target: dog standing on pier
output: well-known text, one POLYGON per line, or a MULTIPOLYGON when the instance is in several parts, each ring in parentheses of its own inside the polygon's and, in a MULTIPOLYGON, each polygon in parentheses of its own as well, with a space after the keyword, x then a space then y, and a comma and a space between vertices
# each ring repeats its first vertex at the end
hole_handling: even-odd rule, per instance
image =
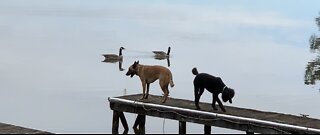
POLYGON ((168 90, 169 83, 172 88, 174 85, 171 72, 168 68, 161 66, 152 66, 139 64, 139 61, 136 62, 134 62, 134 64, 130 66, 126 75, 129 76, 133 77, 135 75, 139 76, 142 84, 143 90, 143 95, 141 99, 141 100, 149 98, 148 97, 149 93, 149 89, 150 83, 152 83, 158 79, 159 79, 159 83, 162 90, 164 94, 163 97, 162 103, 165 103, 169 94, 169 88, 168 90))
POLYGON ((222 100, 225 102, 230 101, 228 102, 232 103, 232 98, 234 97, 235 93, 233 89, 229 88, 225 85, 220 77, 216 77, 209 74, 203 73, 201 73, 199 74, 196 68, 193 68, 192 71, 193 74, 197 76, 194 79, 194 88, 195 104, 198 110, 199 108, 200 110, 199 103, 200 98, 204 91, 204 89, 206 89, 210 92, 212 93, 212 98, 213 98, 212 102, 212 106, 214 110, 217 110, 216 106, 215 108, 215 104, 217 101, 219 105, 223 112, 227 112, 226 111, 223 105, 218 96, 221 92, 222 94, 222 100))

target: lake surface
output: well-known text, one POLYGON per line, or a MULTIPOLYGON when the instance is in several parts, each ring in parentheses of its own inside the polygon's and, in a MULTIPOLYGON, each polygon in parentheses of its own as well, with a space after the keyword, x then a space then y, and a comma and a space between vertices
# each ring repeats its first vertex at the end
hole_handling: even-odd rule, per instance
MULTIPOLYGON (((237 2, 191 1, 92 1, 65 1, 33 0, 29 1, 15 0, 0 1, 0 122, 38 129, 56 133, 111 133, 112 113, 109 107, 108 97, 142 93, 141 86, 138 76, 131 78, 125 75, 128 68, 134 61, 139 60, 141 64, 166 66, 172 71, 175 87, 170 90, 170 97, 193 100, 193 76, 190 69, 197 67, 200 72, 204 72, 221 77, 227 86, 235 89, 236 94, 232 104, 224 103, 226 105, 297 115, 306 114, 310 117, 320 119, 320 98, 319 85, 305 85, 304 79, 307 63, 317 57, 315 53, 310 53, 309 46, 309 39, 312 34, 319 32, 314 19, 319 16, 318 0, 307 3, 282 1, 274 6, 276 2, 261 3, 254 1, 237 2), (105 63, 102 54, 117 54, 121 46, 125 47, 122 66, 124 70, 120 72, 118 63, 105 63), (171 45, 170 67, 166 60, 158 60, 153 58, 153 50, 166 50, 171 45), (283 9, 284 6, 292 8, 283 9)), ((146 133, 178 133, 178 122, 165 119, 147 117, 146 123, 146 133)), ((187 123, 187 133, 203 133, 203 125, 187 123)), ((157 82, 150 85, 150 94, 163 95, 157 82)), ((213 133, 239 133, 228 129, 213 128, 213 133)), ((207 90, 201 98, 201 102, 212 102, 211 96, 207 90)), ((136 114, 126 114, 129 125, 133 125, 136 114)), ((130 128, 129 133, 134 133, 130 128)))

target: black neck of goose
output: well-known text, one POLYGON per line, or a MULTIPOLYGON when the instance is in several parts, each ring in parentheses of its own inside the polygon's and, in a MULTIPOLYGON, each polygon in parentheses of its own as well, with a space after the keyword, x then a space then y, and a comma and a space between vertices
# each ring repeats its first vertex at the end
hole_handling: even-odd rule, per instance
POLYGON ((170 50, 172 49, 168 48, 167 56, 168 55, 170 54, 170 50))
POLYGON ((122 56, 122 49, 120 49, 119 52, 119 56, 122 56))

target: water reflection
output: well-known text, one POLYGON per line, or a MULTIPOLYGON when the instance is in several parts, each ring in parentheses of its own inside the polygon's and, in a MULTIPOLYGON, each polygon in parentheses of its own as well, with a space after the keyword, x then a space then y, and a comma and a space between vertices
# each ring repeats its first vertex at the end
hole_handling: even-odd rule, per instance
POLYGON ((166 58, 167 62, 167 66, 170 67, 170 60, 169 56, 163 57, 158 56, 154 56, 154 59, 159 60, 165 60, 166 58))
MULTIPOLYGON (((306 85, 315 85, 316 81, 319 80, 320 80, 320 38, 313 34, 310 38, 309 43, 310 41, 310 51, 313 53, 317 53, 317 55, 315 59, 309 62, 308 63, 306 67, 305 76, 305 81, 304 81, 306 85)), ((317 18, 316 19, 316 23, 320 31, 320 17, 319 17, 317 18)))
MULTIPOLYGON (((113 63, 117 63, 120 65, 118 67, 119 71, 123 71, 126 70, 122 67, 123 63, 123 59, 119 60, 110 60, 106 59, 100 62, 110 63, 115 64, 113 63)), ((168 57, 160 57, 154 56, 153 58, 157 60, 167 60, 167 66, 170 67, 170 58, 168 57)))
MULTIPOLYGON (((167 65, 169 68, 171 64, 170 61, 170 53, 171 47, 168 47, 168 51, 167 52, 159 51, 151 51, 155 54, 153 56, 149 55, 151 53, 149 52, 137 50, 128 50, 126 49, 126 52, 144 53, 148 53, 148 55, 134 56, 135 58, 138 57, 139 59, 144 58, 153 58, 157 60, 167 60, 167 65)), ((113 54, 102 54, 102 57, 103 55, 105 59, 102 61, 100 62, 111 63, 118 63, 119 65, 119 71, 123 71, 126 70, 122 67, 123 59, 122 50, 125 50, 125 48, 124 47, 120 47, 119 51, 119 55, 113 54)))
POLYGON ((118 61, 119 67, 118 65, 119 71, 124 71, 124 69, 122 67, 123 59, 119 60, 110 60, 106 59, 100 62, 111 63, 117 63, 118 61))

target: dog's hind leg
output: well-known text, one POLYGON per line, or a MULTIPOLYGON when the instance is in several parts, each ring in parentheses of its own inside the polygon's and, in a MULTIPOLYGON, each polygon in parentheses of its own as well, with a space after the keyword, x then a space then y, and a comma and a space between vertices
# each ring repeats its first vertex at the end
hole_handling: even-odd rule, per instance
POLYGON ((199 103, 200 98, 204 91, 204 88, 200 88, 196 86, 194 86, 195 103, 196 107, 199 111, 200 108, 199 103))
POLYGON ((164 90, 164 94, 162 103, 165 103, 167 99, 168 95, 169 97, 169 92, 168 88, 164 88, 163 92, 164 90))
POLYGON ((163 92, 163 96, 162 103, 165 103, 167 99, 167 98, 169 95, 169 89, 168 91, 169 81, 167 77, 167 79, 165 78, 159 78, 159 84, 163 92))
POLYGON ((199 105, 199 101, 200 97, 198 96, 199 94, 198 95, 199 91, 199 88, 195 86, 194 87, 194 95, 195 99, 194 102, 195 100, 195 105, 198 110, 200 109, 199 105))
POLYGON ((167 98, 169 95, 169 91, 168 87, 169 83, 163 84, 161 80, 160 82, 160 85, 163 92, 164 93, 162 103, 165 103, 167 99, 167 98), (164 85, 161 85, 162 84, 164 85))

